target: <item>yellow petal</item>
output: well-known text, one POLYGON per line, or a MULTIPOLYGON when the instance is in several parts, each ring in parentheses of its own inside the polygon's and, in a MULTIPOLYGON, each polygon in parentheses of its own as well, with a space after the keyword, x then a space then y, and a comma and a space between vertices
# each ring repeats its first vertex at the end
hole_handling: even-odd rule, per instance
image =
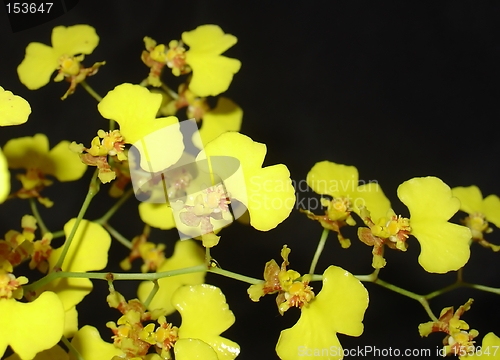
MULTIPOLYGON (((231 198, 240 201, 249 209, 251 225, 259 230, 266 231, 275 227, 288 217, 295 203, 294 189, 291 183, 289 171, 285 165, 280 164, 268 167, 261 168, 266 152, 266 145, 255 142, 247 136, 234 132, 227 132, 210 142, 198 156, 197 161, 210 157, 210 163, 213 171, 219 175, 223 181, 227 191, 231 198), (234 162, 229 159, 235 159, 239 160, 239 167, 230 165, 234 162)), ((234 216, 238 217, 243 214, 239 212, 234 216)))
POLYGON ((174 350, 176 360, 219 360, 217 353, 213 350, 211 346, 200 340, 196 339, 180 339, 175 343, 174 350))
POLYGON ((418 259, 419 263, 426 271, 436 273, 444 273, 457 270, 466 264, 470 256, 470 251, 469 242, 471 238, 470 230, 466 227, 446 222, 415 222, 410 218, 410 224, 412 229, 411 234, 415 236, 419 242, 421 247, 421 253, 418 259))
POLYGON ((9 140, 4 147, 4 153, 7 158, 10 168, 39 169, 44 175, 53 175, 60 181, 72 181, 81 178, 88 167, 80 161, 78 154, 72 152, 69 148, 70 143, 67 141, 62 141, 49 151, 49 142, 46 134, 37 134, 32 137, 23 137, 9 140))
POLYGON ((4 126, 17 125, 25 123, 28 119, 28 117, 31 112, 31 108, 29 104, 26 100, 19 96, 15 95, 12 92, 4 90, 0 85, 0 126, 4 126))
POLYGON ((143 222, 153 227, 158 228, 162 230, 168 230, 176 227, 176 225, 172 211, 172 208, 166 204, 159 204, 143 202, 139 204, 139 214, 143 222))
POLYGON ((365 206, 370 213, 372 219, 374 220, 379 219, 386 216, 389 209, 391 209, 391 205, 389 199, 385 195, 378 183, 368 183, 358 187, 357 190, 353 196, 355 196, 353 200, 354 211, 360 216, 360 206, 365 206))
POLYGON ((77 331, 78 331, 78 313, 75 306, 74 306, 65 311, 65 324, 64 333, 63 335, 67 338, 72 338, 77 331))
MULTIPOLYGON (((69 357, 65 350, 58 345, 56 345, 56 346, 38 353, 33 360, 69 360, 69 357)), ((21 359, 17 354, 13 354, 4 360, 19 360, 21 359)))
POLYGON ((241 66, 241 62, 236 59, 229 58, 222 56, 206 56, 188 51, 186 54, 186 61, 191 67, 193 72, 192 79, 189 85, 189 89, 194 93, 201 97, 212 96, 216 96, 224 92, 228 89, 233 78, 234 74, 238 72, 241 66))
POLYGON ((288 168, 282 164, 262 168, 249 177, 247 184, 248 196, 248 209, 250 216, 250 224, 258 230, 267 231, 274 228, 289 216, 295 204, 296 199, 295 194, 295 190, 292 185, 288 168))
POLYGON ((10 173, 8 169, 7 159, 6 158, 2 151, 0 149, 0 203, 2 203, 8 196, 10 192, 10 173))
POLYGON ((500 227, 500 200, 498 196, 494 195, 489 195, 483 200, 482 207, 482 211, 486 217, 486 220, 494 224, 495 226, 500 227))
POLYGON ((30 90, 35 90, 40 88, 48 83, 52 74, 58 68, 58 58, 61 56, 55 52, 53 48, 41 43, 34 42, 27 45, 25 57, 17 69, 18 75, 21 82, 30 90))
POLYGON ((448 185, 438 178, 429 176, 430 177, 414 178, 403 183, 399 186, 397 191, 399 199, 407 206, 411 215, 412 226, 415 220, 421 221, 430 220, 442 220, 447 221, 460 209, 460 202, 457 198, 453 196, 451 190, 448 185))
POLYGON ((452 195, 456 197, 460 200, 461 204, 460 209, 461 210, 469 214, 472 214, 476 212, 482 212, 482 204, 483 198, 480 189, 476 186, 470 186, 468 187, 456 187, 452 189, 452 195))
POLYGON ((261 143, 255 142, 249 137, 237 132, 228 132, 223 134, 216 139, 205 146, 205 150, 198 155, 197 160, 205 159, 207 154, 210 156, 231 156, 239 160, 243 169, 253 170, 261 168, 267 151, 266 145, 261 143))
MULTIPOLYGON (((66 271, 72 271, 79 272, 101 270, 106 267, 108 258, 108 251, 111 244, 111 238, 108 232, 99 224, 83 219, 80 223, 62 265, 62 269, 66 271)), ((64 245, 59 248, 52 251, 49 260, 50 267, 53 267, 59 258, 64 245)), ((67 239, 70 234, 77 219, 73 218, 64 225, 64 232, 67 239)))
POLYGON ((234 74, 238 72, 242 63, 238 60, 219 55, 237 42, 237 38, 229 34, 224 34, 221 28, 216 25, 202 25, 192 31, 182 33, 182 41, 191 48, 186 52, 186 62, 192 68, 193 74, 192 79, 189 85, 190 90, 199 96, 215 96, 227 90, 232 80, 234 74))
POLYGON ((237 38, 234 36, 229 34, 225 34, 219 26, 209 24, 199 26, 194 30, 182 33, 182 39, 184 43, 190 47, 190 51, 202 52, 208 54, 217 55, 221 54, 237 43, 237 38))
POLYGON ((475 352, 465 357, 460 357, 460 359, 500 359, 500 338, 491 332, 485 335, 482 341, 482 345, 479 349, 479 346, 476 347, 475 352))
POLYGON ((120 125, 120 131, 126 142, 132 144, 138 149, 141 156, 140 167, 147 171, 154 172, 160 171, 176 163, 182 155, 184 149, 183 138, 177 118, 172 116, 165 118, 155 118, 162 101, 162 95, 151 93, 148 89, 138 85, 123 84, 118 86, 107 94, 99 104, 98 109, 103 117, 117 121, 120 125))
POLYGON ((7 346, 10 345, 13 350, 22 359, 33 359, 37 353, 50 348, 57 344, 60 340, 63 334, 64 324, 64 309, 57 295, 51 292, 44 292, 34 301, 30 303, 24 303, 18 302, 13 299, 0 299, 0 357, 4 354, 7 346))
POLYGON ((241 127, 243 112, 239 106, 229 99, 224 97, 219 97, 216 108, 208 112, 204 115, 202 125, 199 131, 199 137, 195 133, 193 136, 193 144, 200 149, 223 133, 230 131, 239 131, 241 127))
POLYGON ((360 336, 363 331, 362 321, 368 305, 368 293, 364 287, 353 275, 341 268, 331 265, 323 274, 323 286, 320 292, 308 307, 303 307, 298 321, 292 328, 282 331, 276 347, 277 354, 281 359, 286 360, 302 359, 307 356, 316 359, 343 359, 343 350, 335 333, 341 333, 352 336, 360 336))
MULTIPOLYGON (((66 278, 62 279, 57 279, 41 289, 43 291, 50 291, 57 294, 64 307, 64 311, 69 311, 82 301, 93 289, 93 285, 91 280, 82 278, 66 278)), ((73 321, 70 317, 68 320, 68 329, 71 330, 71 322, 73 321)))
POLYGON ((99 38, 94 28, 88 25, 82 25, 77 25, 66 27, 62 26, 58 26, 53 29, 51 41, 55 52, 58 56, 65 55, 71 56, 79 54, 91 54, 97 46, 99 42, 99 38))
POLYGON ((61 182, 77 180, 81 178, 87 169, 86 165, 82 163, 77 153, 70 150, 70 142, 65 140, 59 143, 49 151, 48 157, 51 164, 46 169, 42 168, 41 169, 44 174, 53 175, 61 182))
POLYGON ((47 154, 49 150, 49 144, 47 136, 43 134, 37 134, 32 137, 23 137, 9 140, 4 146, 3 150, 8 162, 10 168, 16 169, 21 168, 29 169, 34 168, 36 169, 41 167, 48 168, 50 166, 47 159, 47 154))
MULTIPOLYGON (((158 280, 159 286, 159 290, 147 308, 151 310, 163 308, 167 311, 167 315, 173 313, 175 310, 171 300, 174 292, 183 285, 193 285, 203 283, 206 272, 201 272, 169 277, 165 277, 158 280)), ((176 243, 173 255, 164 261, 158 272, 174 270, 200 265, 204 263, 204 253, 195 240, 183 240, 176 243)), ((138 290, 138 298, 144 302, 149 295, 153 287, 153 283, 149 281, 140 283, 138 290)))
MULTIPOLYGON (((74 348, 79 352, 83 359, 102 360, 109 360, 116 356, 121 356, 123 355, 122 351, 114 346, 113 344, 103 341, 98 330, 94 327, 87 325, 80 329, 71 342, 74 348)), ((73 354, 70 353, 70 360, 76 360, 73 354)))
POLYGON ((219 360, 228 360, 236 358, 240 351, 239 345, 232 341, 224 338, 219 335, 230 327, 235 322, 235 318, 226 301, 225 297, 220 289, 214 286, 203 284, 192 286, 185 286, 178 289, 174 294, 172 298, 172 302, 180 313, 182 318, 182 324, 179 329, 179 339, 192 338, 202 340, 213 348, 217 353, 219 360))
MULTIPOLYGON (((76 232, 62 265, 62 269, 66 271, 81 272, 100 270, 106 267, 111 238, 108 232, 100 225, 84 219, 81 222, 76 232)), ((56 292, 64 305, 65 310, 69 310, 81 301, 92 289, 92 283, 89 279, 79 278, 66 278, 56 280, 48 284, 44 289, 56 292)), ((61 247, 52 251, 49 258, 49 268, 53 268, 57 262, 65 244, 61 247)), ((72 219, 64 225, 64 234, 68 237, 74 226, 76 219, 72 219)))
POLYGON ((468 260, 470 256, 469 242, 471 238, 470 230, 466 227, 446 222, 458 211, 461 202, 452 195, 451 189, 446 184, 436 177, 426 177, 424 178, 415 178, 405 182, 398 187, 398 197, 408 208, 411 215, 410 220, 411 234, 415 236, 421 245, 421 253, 419 257, 419 262, 424 269, 429 272, 444 273, 461 268, 468 260))
POLYGON ((329 195, 333 197, 348 196, 355 192, 358 186, 358 172, 356 168, 357 167, 338 164, 328 161, 323 161, 315 164, 308 174, 306 179, 307 183, 312 190, 319 194, 325 195, 329 195))

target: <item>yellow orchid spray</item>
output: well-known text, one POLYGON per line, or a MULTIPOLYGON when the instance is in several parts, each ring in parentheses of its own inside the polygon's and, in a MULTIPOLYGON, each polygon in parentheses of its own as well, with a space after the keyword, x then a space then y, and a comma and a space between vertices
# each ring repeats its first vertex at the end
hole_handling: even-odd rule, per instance
MULTIPOLYGON (((173 15, 159 33, 136 33, 126 51, 115 46, 108 30, 84 24, 55 25, 44 36, 50 36, 50 45, 27 41, 14 56, 17 66, 1 69, 15 73, 19 88, 0 85, 0 125, 3 137, 0 155, 0 212, 17 218, 14 224, 2 219, 5 230, 0 236, 0 360, 231 360, 257 353, 263 358, 340 360, 352 355, 353 346, 366 347, 368 335, 380 332, 383 321, 391 325, 383 333, 396 342, 400 323, 413 310, 403 301, 406 316, 392 315, 401 308, 379 296, 385 290, 419 303, 414 314, 421 320, 411 325, 423 348, 441 333, 443 344, 432 351, 438 355, 456 355, 461 359, 500 358, 498 331, 474 325, 474 312, 486 302, 478 295, 457 302, 456 289, 480 291, 500 296, 499 284, 483 284, 464 273, 482 244, 493 257, 500 247, 493 237, 500 224, 500 198, 493 193, 484 198, 479 185, 461 186, 443 173, 428 177, 403 164, 379 156, 379 144, 411 138, 383 125, 366 126, 375 141, 369 145, 351 134, 327 132, 330 140, 315 148, 292 137, 288 110, 326 90, 299 88, 298 78, 326 71, 317 65, 320 52, 302 41, 290 48, 290 57, 301 67, 283 77, 277 67, 256 98, 232 100, 244 93, 236 85, 245 72, 258 79, 253 64, 243 67, 238 55, 268 57, 261 42, 246 45, 230 21, 220 25, 188 22, 179 31, 173 15), (53 106, 39 100, 51 79, 70 83, 61 106, 68 115, 63 126, 50 122, 55 113, 53 106), (289 78, 297 95, 287 103, 275 103, 274 96, 289 78), (354 148, 375 164, 371 169, 334 162, 335 158, 355 160, 354 148), (275 106, 281 117, 268 119, 250 104, 275 106), (414 285, 414 275, 420 271, 429 279, 444 274, 437 289, 432 282, 414 285), (447 300, 446 293, 461 307, 445 306, 437 317, 434 298, 447 300), (245 118, 272 120, 272 126, 254 131, 245 118), (394 176, 398 183, 362 179, 369 172, 374 177, 394 176), (282 150, 288 143, 294 143, 302 156, 282 150), (104 57, 106 61, 83 65, 90 56, 104 57), (265 254, 281 249, 280 262, 265 254), (37 130, 31 133, 23 128, 37 121, 37 130), (427 294, 414 291, 424 285, 430 285, 427 294), (350 145, 343 149, 335 147, 347 138, 350 145), (112 80, 115 69, 122 69, 119 80, 112 80), (300 202, 305 193, 317 202, 300 202), (392 267, 400 276, 389 282, 392 267), (327 242, 331 231, 339 241, 327 242), (74 93, 79 83, 86 92, 74 93), (91 75, 96 89, 86 82, 91 75), (89 106, 93 114, 82 111, 89 106)), ((266 38, 278 48, 288 45, 277 31, 266 38)), ((343 132, 344 121, 324 113, 343 132)))

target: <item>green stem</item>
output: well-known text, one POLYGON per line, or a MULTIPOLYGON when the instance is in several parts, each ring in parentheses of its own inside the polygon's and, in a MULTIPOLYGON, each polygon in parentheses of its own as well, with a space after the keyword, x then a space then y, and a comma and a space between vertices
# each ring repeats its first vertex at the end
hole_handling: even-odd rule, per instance
POLYGON ((325 228, 322 233, 321 237, 317 246, 317 248, 310 266, 309 273, 310 275, 314 274, 315 269, 317 265, 319 258, 323 250, 328 236, 329 230, 325 228))
POLYGON ((60 230, 52 233, 53 235, 53 239, 54 239, 65 236, 64 231, 65 230, 60 230))
POLYGON ((154 285, 151 291, 146 300, 143 304, 146 308, 148 308, 152 300, 158 291, 159 289, 159 285, 157 280, 154 280, 153 283, 154 285))
POLYGON ((77 360, 84 360, 83 357, 78 351, 70 342, 64 335, 61 339, 61 340, 72 354, 76 357, 77 360))
POLYGON ((162 82, 161 87, 172 99, 176 100, 180 97, 179 96, 176 92, 172 90, 166 85, 162 82))
POLYGON ((102 216, 98 219, 94 220, 94 222, 102 225, 106 223, 116 212, 131 196, 134 192, 132 187, 126 191, 114 205, 102 216))
POLYGON ((74 237, 81 221, 93 198, 99 190, 99 181, 97 178, 98 170, 96 169, 90 183, 88 192, 82 205, 72 229, 68 237, 65 242, 63 249, 56 264, 54 268, 57 269, 61 269, 61 267, 74 237))
POLYGON ((103 280, 107 281, 124 280, 145 280, 152 281, 167 277, 175 276, 205 271, 207 270, 206 266, 203 264, 196 266, 168 271, 153 273, 123 273, 89 272, 67 272, 63 271, 51 273, 34 283, 23 286, 23 290, 26 292, 34 291, 41 287, 42 287, 59 278, 82 278, 103 280))
POLYGON ((500 289, 482 285, 476 284, 466 283, 462 283, 462 286, 471 288, 475 289, 500 295, 500 289))
POLYGON ((110 225, 107 223, 105 223, 101 225, 118 241, 123 245, 129 249, 132 249, 133 246, 131 241, 130 241, 116 230, 110 225))
POLYGON ((263 280, 261 280, 250 277, 235 273, 230 271, 215 267, 210 267, 207 271, 214 273, 230 278, 251 284, 258 284, 263 282, 263 280))
POLYGON ((443 288, 430 293, 424 296, 427 300, 431 300, 433 298, 450 291, 465 285, 461 282, 458 281, 454 283, 443 288))
POLYGON ((208 268, 210 266, 211 260, 212 258, 210 254, 210 247, 206 247, 205 250, 205 264, 208 268))
POLYGON ((102 97, 96 92, 93 89, 86 81, 87 80, 83 80, 80 84, 97 102, 101 102, 102 101, 102 97))
POLYGON ((425 296, 419 295, 407 290, 386 282, 378 278, 373 283, 377 284, 390 290, 418 301, 422 305, 429 316, 433 321, 438 321, 438 319, 433 313, 425 296))
POLYGON ((30 198, 29 201, 30 205, 33 215, 36 219, 38 224, 40 227, 42 232, 42 236, 50 232, 44 223, 37 208, 34 198, 30 198))

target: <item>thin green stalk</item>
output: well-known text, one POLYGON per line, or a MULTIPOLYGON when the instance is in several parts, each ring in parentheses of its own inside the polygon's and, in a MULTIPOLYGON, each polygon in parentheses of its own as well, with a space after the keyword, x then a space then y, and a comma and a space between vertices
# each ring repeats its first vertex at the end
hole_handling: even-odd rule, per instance
POLYGON ((30 205, 33 215, 36 219, 37 220, 37 224, 39 225, 43 235, 50 232, 44 223, 38 210, 34 198, 30 198, 29 201, 30 205))
POLYGON ((315 253, 309 269, 309 274, 314 274, 315 269, 317 265, 319 258, 324 248, 328 236, 329 230, 325 228, 324 228, 315 253))
POLYGON ((443 288, 432 292, 424 296, 427 300, 431 300, 433 298, 438 296, 455 289, 460 287, 463 286, 463 283, 458 281, 454 283, 443 288))
POLYGON ((102 225, 108 221, 116 212, 131 196, 134 192, 133 188, 131 188, 126 191, 114 205, 102 216, 98 219, 94 220, 94 222, 102 225))
POLYGON ((57 279, 64 278, 83 278, 109 281, 122 280, 147 280, 152 281, 167 277, 175 276, 192 273, 200 272, 208 270, 204 264, 191 267, 155 273, 121 273, 99 272, 68 272, 62 271, 50 273, 41 279, 31 284, 23 286, 23 290, 27 293, 31 291, 35 291, 39 288, 44 286, 57 279))
POLYGON ((61 267, 74 237, 81 221, 93 198, 99 190, 99 181, 97 178, 98 170, 96 169, 90 183, 88 191, 84 201, 71 231, 65 243, 62 251, 56 264, 54 268, 57 269, 61 269, 61 267))
POLYGON ((205 250, 205 263, 208 268, 210 265, 210 261, 211 263, 212 258, 210 254, 210 247, 206 247, 205 250))
POLYGON ((177 100, 179 97, 179 95, 162 82, 161 86, 162 90, 164 90, 172 99, 177 100))
POLYGON ((132 249, 133 246, 131 241, 130 241, 116 230, 110 225, 108 223, 104 223, 102 226, 118 241, 123 245, 129 249, 132 249))
POLYGON ((146 308, 148 308, 152 300, 158 291, 159 289, 159 285, 157 280, 154 280, 153 283, 154 285, 151 291, 146 300, 143 304, 146 308))
POLYGON ((76 357, 77 360, 84 360, 83 356, 78 352, 78 351, 70 342, 64 335, 61 339, 61 340, 72 354, 76 357))
POLYGON ((80 84, 97 102, 101 102, 102 101, 102 97, 89 85, 88 84, 84 79, 80 84))
POLYGON ((412 292, 392 284, 386 282, 378 278, 373 283, 377 284, 390 290, 395 292, 413 299, 417 301, 422 305, 429 316, 433 321, 438 321, 438 319, 433 313, 426 298, 424 296, 416 294, 412 292))
POLYGON ((54 239, 65 236, 64 231, 65 230, 60 230, 52 233, 53 237, 53 239, 54 239))
POLYGON ((251 284, 256 284, 264 282, 261 280, 250 277, 235 273, 230 271, 215 267, 211 267, 207 271, 214 273, 230 278, 251 284))
POLYGON ((500 295, 500 289, 498 288, 491 287, 477 284, 466 283, 462 283, 462 286, 475 289, 500 295))

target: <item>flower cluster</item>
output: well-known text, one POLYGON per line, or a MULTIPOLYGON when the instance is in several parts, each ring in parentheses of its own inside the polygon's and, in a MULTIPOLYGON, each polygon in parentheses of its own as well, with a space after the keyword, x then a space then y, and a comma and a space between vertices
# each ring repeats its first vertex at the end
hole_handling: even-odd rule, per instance
MULTIPOLYGON (((500 295, 500 289, 463 282, 462 270, 469 260, 474 241, 497 252, 500 247, 484 239, 500 224, 500 198, 494 194, 484 198, 477 186, 450 188, 443 180, 432 176, 413 178, 398 185, 396 195, 407 208, 408 214, 397 214, 379 183, 360 181, 357 167, 324 160, 313 165, 306 178, 307 185, 321 197, 322 213, 299 209, 324 228, 308 272, 299 272, 289 264, 291 249, 283 244, 280 265, 273 259, 264 264, 263 279, 256 279, 221 267, 211 254, 225 243, 219 239, 237 219, 261 232, 273 230, 288 219, 295 205, 296 195, 289 168, 284 164, 264 165, 268 146, 240 133, 244 110, 224 95, 241 66, 240 60, 223 56, 238 40, 217 26, 209 24, 181 34, 181 38, 163 44, 144 36, 145 50, 137 55, 150 70, 141 84, 121 83, 101 97, 85 81, 106 63, 102 61, 86 68, 82 61, 96 49, 100 38, 90 25, 58 26, 53 29, 51 46, 36 42, 28 44, 25 55, 17 70, 21 83, 32 91, 46 85, 55 71, 54 82, 65 80, 71 84, 62 100, 74 93, 78 83, 97 101, 100 117, 109 120, 90 132, 97 135, 80 143, 63 140, 52 147, 46 134, 9 139, 0 151, 0 203, 28 203, 32 213, 21 218, 21 229, 10 229, 0 241, 0 357, 7 353, 9 360, 27 359, 158 360, 233 360, 241 353, 239 344, 222 336, 236 321, 221 289, 207 283, 213 273, 249 283, 248 296, 253 303, 273 293, 280 316, 297 313, 297 323, 279 333, 275 353, 283 360, 299 360, 305 355, 297 349, 323 349, 313 355, 321 359, 343 359, 344 352, 337 333, 357 337, 363 333, 369 294, 362 281, 376 284, 419 301, 431 319, 417 327, 422 338, 439 331, 445 334, 443 353, 463 358, 500 357, 475 345, 479 333, 461 318, 472 307, 472 298, 457 309, 446 307, 437 318, 429 307, 429 299, 464 285, 500 295), (420 295, 381 280, 378 273, 386 266, 385 248, 406 252, 414 238, 420 243, 419 263, 426 272, 442 274, 457 270, 456 283, 427 295, 420 295), (57 182, 78 181, 89 167, 96 167, 77 217, 62 220, 51 212, 51 226, 63 226, 59 231, 49 231, 37 207, 37 201, 54 212, 58 209, 43 191, 57 182), (357 227, 358 240, 372 248, 372 274, 355 276, 325 256, 323 270, 316 272, 330 230, 334 232, 344 250, 353 244, 342 234, 357 227), (106 336, 80 318, 77 309, 94 287, 92 280, 106 280, 110 294, 101 300, 122 315, 107 323, 106 336), (135 194, 139 216, 127 209, 118 226, 135 218, 142 221, 143 232, 129 240, 110 219, 135 194), (112 204, 99 219, 90 220, 89 205, 107 183, 112 204), (128 249, 128 254, 119 264, 124 273, 109 272, 108 266, 112 237, 128 249), (120 280, 138 280, 137 298, 129 300, 114 288, 120 280), (173 251, 158 233, 176 229, 173 251), (461 225, 453 223, 453 216, 460 210, 467 214, 461 225), (11 169, 21 184, 19 189, 11 191, 11 169), (178 79, 175 89, 169 86, 165 69, 178 79), (130 273, 139 260, 140 272, 130 273), (182 321, 177 323, 174 313, 178 312, 182 321)), ((27 101, 0 86, 0 126, 20 125, 26 122, 32 111, 27 101)), ((500 339, 492 332, 483 337, 483 348, 500 345, 500 339)))

